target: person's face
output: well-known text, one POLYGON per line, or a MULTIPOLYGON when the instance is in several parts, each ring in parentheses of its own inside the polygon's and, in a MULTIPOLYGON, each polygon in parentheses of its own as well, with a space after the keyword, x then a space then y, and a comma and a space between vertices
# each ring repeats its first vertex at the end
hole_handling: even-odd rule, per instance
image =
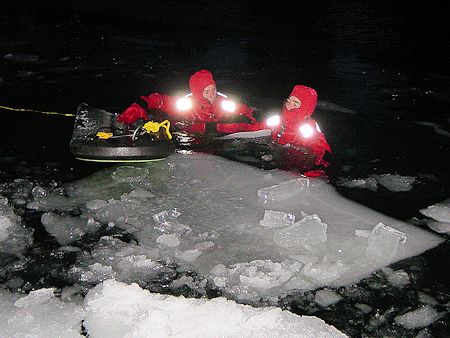
POLYGON ((215 85, 213 84, 211 84, 204 88, 203 93, 203 97, 208 100, 211 104, 213 104, 217 97, 217 90, 215 85))
POLYGON ((291 96, 287 98, 285 102, 285 107, 289 110, 296 109, 300 108, 301 104, 301 100, 294 96, 291 96))

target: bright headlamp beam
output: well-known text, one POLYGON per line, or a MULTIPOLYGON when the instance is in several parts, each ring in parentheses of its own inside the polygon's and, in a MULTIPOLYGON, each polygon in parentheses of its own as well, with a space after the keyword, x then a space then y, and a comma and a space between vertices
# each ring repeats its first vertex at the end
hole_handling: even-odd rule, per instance
POLYGON ((222 109, 228 112, 234 112, 236 109, 236 103, 232 101, 228 100, 223 100, 221 104, 222 109))
POLYGON ((280 116, 278 115, 274 115, 267 118, 266 123, 267 127, 275 127, 279 125, 280 123, 280 116))
POLYGON ((312 136, 314 133, 315 132, 312 126, 308 124, 304 124, 299 127, 299 130, 301 134, 304 138, 308 138, 312 136))
POLYGON ((192 108, 192 102, 189 98, 185 97, 183 98, 181 98, 176 101, 176 106, 179 111, 186 111, 192 108))

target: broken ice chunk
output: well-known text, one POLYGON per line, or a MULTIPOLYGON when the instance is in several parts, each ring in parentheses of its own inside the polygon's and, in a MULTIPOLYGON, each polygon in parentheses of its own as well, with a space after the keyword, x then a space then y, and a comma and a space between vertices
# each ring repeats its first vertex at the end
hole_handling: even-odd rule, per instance
POLYGON ((160 213, 155 214, 152 216, 154 221, 160 223, 161 223, 173 220, 177 218, 181 213, 176 210, 178 209, 175 208, 169 211, 165 210, 160 212, 160 213))
POLYGON ((185 233, 189 233, 192 229, 188 226, 178 222, 177 218, 181 213, 175 208, 169 211, 165 210, 152 216, 153 219, 156 223, 154 227, 157 230, 164 232, 185 233))
POLYGON ((271 186, 258 190, 257 194, 259 199, 259 202, 263 204, 267 203, 270 201, 280 201, 288 199, 296 195, 301 191, 317 185, 323 184, 325 182, 318 180, 313 180, 306 177, 302 177, 297 179, 293 180, 286 181, 276 185, 271 186))
POLYGON ((318 304, 323 307, 327 307, 340 301, 343 297, 335 292, 331 290, 327 289, 321 289, 323 290, 319 290, 316 292, 314 301, 318 304))
POLYGON ((428 225, 427 226, 434 231, 441 234, 450 234, 450 222, 430 222, 426 224, 428 225))
POLYGON ((362 311, 362 312, 366 314, 372 311, 373 310, 372 307, 366 304, 362 303, 357 303, 353 306, 358 309, 362 311))
POLYGON ((450 222, 450 207, 446 205, 437 203, 439 204, 437 204, 433 205, 421 210, 420 211, 423 215, 431 218, 439 222, 450 222))
POLYGON ((433 307, 429 306, 428 304, 417 309, 401 315, 395 317, 395 322, 409 329, 413 329, 418 328, 425 327, 431 324, 439 318, 440 316, 433 307))
POLYGON ((323 260, 325 261, 314 263, 310 263, 305 265, 301 272, 307 279, 311 281, 317 286, 321 286, 329 284, 343 276, 349 269, 348 265, 338 261, 334 262, 323 260))
POLYGON ((176 235, 172 234, 162 234, 164 235, 160 235, 156 240, 156 241, 158 244, 162 244, 169 247, 177 247, 180 243, 180 241, 176 235))
POLYGON ((14 304, 14 306, 22 308, 37 305, 44 304, 49 300, 55 296, 54 293, 54 288, 43 288, 35 291, 31 291, 28 295, 17 300, 14 304))
POLYGON ((122 183, 129 183, 142 182, 148 175, 148 171, 146 168, 142 168, 129 166, 124 166, 117 168, 111 175, 112 179, 117 182, 122 183))
POLYGON ((265 227, 276 228, 283 227, 291 225, 295 222, 295 215, 281 211, 267 210, 265 210, 264 217, 264 219, 260 221, 260 225, 265 227))
POLYGON ((412 189, 412 185, 415 181, 415 178, 410 176, 404 176, 389 174, 384 174, 382 175, 374 175, 370 176, 377 180, 378 184, 393 192, 399 192, 408 191, 412 189))
POLYGON ((274 262, 270 260, 256 260, 246 263, 237 263, 232 273, 238 275, 239 281, 242 285, 258 289, 266 290, 276 286, 279 286, 290 279, 301 269, 302 265, 301 263, 287 260, 282 262, 274 262))
POLYGON ((202 253, 200 250, 196 249, 190 249, 192 250, 187 250, 176 253, 176 256, 181 259, 188 262, 194 262, 202 253))
POLYGON ((408 273, 403 270, 398 270, 389 275, 388 276, 387 278, 390 283, 395 286, 400 287, 407 285, 410 283, 410 279, 408 273))
POLYGON ((276 245, 287 248, 297 246, 312 245, 326 241, 327 237, 326 230, 327 232, 327 224, 321 222, 320 218, 315 214, 306 217, 288 227, 275 231, 273 235, 273 239, 276 245))
POLYGON ((57 215, 53 213, 44 213, 41 217, 41 222, 47 232, 53 236, 57 240, 60 245, 66 245, 80 239, 86 232, 94 231, 100 227, 100 224, 91 222, 88 222, 88 220, 78 217, 74 217, 67 215, 57 215))
POLYGON ((9 235, 8 227, 9 228, 15 227, 14 226, 14 224, 8 217, 0 215, 0 241, 4 241, 9 235))
POLYGON ((98 210, 107 205, 107 202, 104 200, 99 199, 95 199, 86 202, 86 208, 90 210, 94 211, 98 210))
POLYGON ((340 179, 337 184, 340 186, 343 186, 349 188, 364 188, 369 190, 376 191, 377 189, 377 182, 375 178, 369 177, 370 178, 348 179, 344 178, 340 178, 340 179))
POLYGON ((400 244, 406 243, 407 237, 404 233, 399 231, 380 222, 372 230, 370 235, 368 239, 368 246, 366 252, 367 255, 372 257, 376 259, 376 260, 391 261, 396 255, 400 244))

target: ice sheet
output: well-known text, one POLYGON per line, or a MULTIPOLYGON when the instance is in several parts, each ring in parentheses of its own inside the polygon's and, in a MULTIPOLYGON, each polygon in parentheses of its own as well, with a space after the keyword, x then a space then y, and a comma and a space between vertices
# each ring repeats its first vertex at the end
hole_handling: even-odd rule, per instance
MULTIPOLYGON (((171 259, 185 269, 191 269, 214 281, 217 287, 241 300, 254 300, 263 297, 277 297, 296 289, 314 289, 326 286, 338 286, 356 282, 376 270, 399 260, 416 255, 436 246, 443 241, 441 237, 401 221, 386 216, 340 196, 331 185, 317 179, 308 178, 279 170, 267 171, 210 155, 200 154, 181 155, 177 154, 159 162, 129 166, 117 166, 66 186, 67 203, 63 208, 78 207, 82 217, 123 228, 134 234, 138 241, 138 246, 121 242, 130 256, 140 256, 142 260, 171 259), (273 227, 267 224, 267 210, 283 212, 295 216, 295 223, 286 222, 285 227, 277 218, 273 227), (384 254, 377 247, 375 235, 381 223, 385 232, 382 237, 390 241, 392 250, 384 254), (85 204, 99 199, 107 201, 107 205, 93 203, 100 208, 87 208, 85 204), (365 232, 369 236, 356 236, 365 232)), ((97 281, 113 276, 120 277, 124 271, 117 271, 120 261, 105 262, 102 255, 92 255, 75 267, 80 275, 87 273, 105 276, 97 281), (105 266, 101 273, 92 267, 97 262, 105 266)), ((56 201, 55 210, 60 205, 58 199, 48 194, 36 197, 30 205, 36 209, 50 210, 52 200, 56 201)), ((115 252, 112 244, 106 241, 102 244, 104 252, 115 252)))

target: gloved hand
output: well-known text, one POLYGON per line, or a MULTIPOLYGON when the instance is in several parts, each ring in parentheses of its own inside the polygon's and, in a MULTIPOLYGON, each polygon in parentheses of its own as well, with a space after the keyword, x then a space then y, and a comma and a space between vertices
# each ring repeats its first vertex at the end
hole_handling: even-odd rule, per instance
POLYGON ((120 123, 129 124, 133 123, 134 122, 139 119, 142 119, 147 120, 147 114, 146 110, 136 103, 134 103, 130 106, 117 117, 117 119, 120 123))
POLYGON ((153 93, 148 96, 149 97, 143 96, 141 96, 141 99, 147 102, 148 108, 153 109, 160 109, 163 105, 164 102, 161 96, 161 94, 157 93, 153 93))

